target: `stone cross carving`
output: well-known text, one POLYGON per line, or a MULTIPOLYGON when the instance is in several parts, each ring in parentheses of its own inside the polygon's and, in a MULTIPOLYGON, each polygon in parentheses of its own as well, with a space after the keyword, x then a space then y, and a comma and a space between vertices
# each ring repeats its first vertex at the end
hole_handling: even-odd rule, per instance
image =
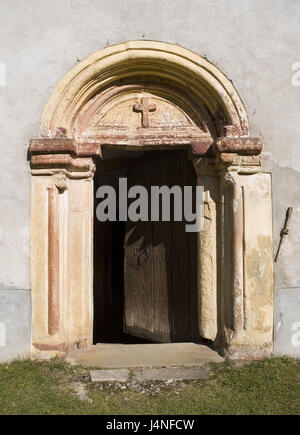
POLYGON ((141 104, 135 104, 133 108, 134 111, 137 112, 141 112, 142 114, 142 127, 149 127, 150 125, 150 115, 149 117, 150 112, 154 112, 156 109, 156 105, 154 104, 150 104, 149 102, 149 98, 142 98, 142 100, 141 104))

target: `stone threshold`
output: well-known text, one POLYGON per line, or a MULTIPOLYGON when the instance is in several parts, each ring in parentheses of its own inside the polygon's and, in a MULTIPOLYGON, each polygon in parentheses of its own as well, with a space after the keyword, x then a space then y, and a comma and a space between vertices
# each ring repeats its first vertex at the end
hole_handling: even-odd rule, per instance
POLYGON ((98 344, 86 349, 82 349, 74 350, 67 355, 67 361, 73 364, 77 364, 92 369, 128 369, 134 370, 162 368, 181 367, 191 368, 194 367, 201 367, 208 363, 214 363, 223 362, 224 360, 218 353, 206 346, 194 343, 162 343, 160 344, 133 344, 128 345, 122 344, 98 344))
POLYGON ((120 383, 153 381, 167 381, 169 382, 176 381, 195 380, 208 379, 210 371, 208 364, 202 367, 168 367, 156 368, 136 369, 132 370, 128 369, 121 369, 109 370, 111 369, 94 370, 90 371, 91 381, 97 383, 111 383, 115 382, 120 383))

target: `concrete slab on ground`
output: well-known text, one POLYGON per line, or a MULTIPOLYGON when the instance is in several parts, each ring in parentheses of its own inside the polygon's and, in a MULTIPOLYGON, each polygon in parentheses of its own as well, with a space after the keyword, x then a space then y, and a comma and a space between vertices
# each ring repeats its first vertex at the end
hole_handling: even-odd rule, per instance
POLYGON ((90 372, 92 382, 127 382, 130 374, 130 370, 126 369, 118 369, 114 370, 94 370, 90 372))
POLYGON ((157 368, 149 368, 137 370, 133 370, 133 379, 141 381, 166 381, 189 380, 206 379, 209 375, 209 370, 207 366, 201 367, 184 367, 179 367, 157 368))
POLYGON ((98 344, 88 349, 76 350, 70 352, 66 358, 70 363, 81 365, 85 367, 117 369, 152 368, 187 366, 192 367, 202 366, 208 363, 219 363, 224 361, 222 357, 216 352, 206 346, 193 343, 166 343, 161 344, 136 344, 132 345, 116 344, 98 344))
POLYGON ((141 382, 150 381, 175 381, 207 379, 209 375, 209 369, 207 365, 203 367, 180 367, 158 368, 133 369, 135 370, 122 369, 108 370, 104 369, 98 370, 92 370, 90 373, 92 382, 102 382, 100 383, 109 382, 128 382, 129 380, 141 382))

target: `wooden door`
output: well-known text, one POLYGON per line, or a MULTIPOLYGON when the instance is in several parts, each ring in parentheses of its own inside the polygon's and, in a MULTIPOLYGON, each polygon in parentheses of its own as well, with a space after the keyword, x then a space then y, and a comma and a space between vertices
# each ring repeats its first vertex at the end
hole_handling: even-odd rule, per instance
MULTIPOLYGON (((156 342, 189 341, 197 339, 197 324, 196 247, 196 233, 186 233, 185 228, 186 222, 175 222, 172 218, 170 222, 126 222, 125 234, 124 283, 124 332, 156 342)), ((150 196, 150 186, 196 186, 196 177, 192 164, 187 160, 186 151, 175 151, 169 152, 153 151, 138 160, 130 169, 128 175, 128 187, 135 185, 142 185, 146 187, 150 196)))

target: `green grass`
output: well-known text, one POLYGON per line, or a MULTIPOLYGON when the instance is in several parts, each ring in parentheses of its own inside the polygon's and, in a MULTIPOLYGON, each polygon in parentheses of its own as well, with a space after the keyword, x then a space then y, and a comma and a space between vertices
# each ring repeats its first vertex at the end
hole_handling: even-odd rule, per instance
POLYGON ((300 414, 300 360, 295 360, 288 358, 273 358, 254 362, 238 367, 233 363, 226 363, 217 369, 215 374, 205 381, 194 381, 182 384, 178 387, 165 389, 153 396, 142 395, 138 392, 118 390, 113 394, 108 390, 100 391, 99 386, 91 384, 88 380, 88 370, 81 367, 73 367, 57 359, 48 362, 16 361, 10 364, 0 364, 0 415, 15 414, 106 414, 110 415, 127 414, 234 414, 300 414), (74 384, 79 382, 86 385, 88 395, 92 402, 80 400, 74 391, 74 384))

